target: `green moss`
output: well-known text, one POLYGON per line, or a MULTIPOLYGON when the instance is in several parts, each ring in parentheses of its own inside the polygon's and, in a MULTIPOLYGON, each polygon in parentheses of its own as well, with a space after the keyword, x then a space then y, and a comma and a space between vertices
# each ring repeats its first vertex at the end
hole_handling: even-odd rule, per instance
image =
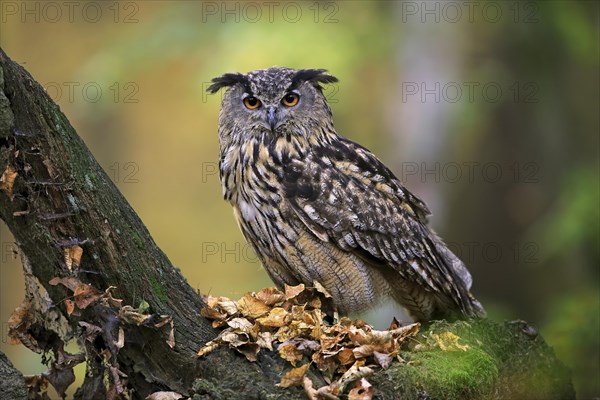
POLYGON ((194 383, 192 389, 195 393, 192 399, 197 400, 195 399, 201 400, 207 395, 214 399, 233 399, 239 397, 239 393, 230 389, 224 388, 219 385, 215 385, 214 383, 204 379, 197 379, 194 383))
POLYGON ((129 230, 130 235, 136 245, 140 250, 144 250, 144 244, 140 236, 137 232, 137 231, 130 227, 129 230))
POLYGON ((165 302, 167 301, 167 297, 163 289, 163 288, 157 279, 153 277, 149 277, 149 282, 153 292, 161 302, 165 302))
POLYGON ((197 379, 194 383, 192 389, 193 393, 192 400, 202 400, 208 398, 216 400, 245 400, 250 399, 273 400, 286 400, 307 399, 306 395, 298 388, 279 389, 273 393, 270 384, 261 390, 256 384, 248 383, 254 381, 247 376, 240 376, 239 380, 234 380, 226 382, 221 381, 215 382, 204 379, 197 379))
POLYGON ((485 352, 477 348, 464 351, 446 352, 438 349, 414 354, 412 358, 414 363, 403 368, 405 377, 416 384, 414 389, 425 391, 430 397, 448 399, 464 399, 466 395, 482 395, 487 392, 498 375, 498 370, 492 358, 485 352))
POLYGON ((435 322, 428 327, 424 327, 418 339, 421 350, 403 350, 400 355, 407 363, 394 365, 388 372, 386 378, 373 383, 382 390, 396 392, 403 400, 418 399, 502 399, 531 398, 557 399, 574 399, 574 392, 571 385, 569 372, 561 362, 556 359, 552 350, 538 334, 536 330, 524 323, 518 322, 502 324, 487 320, 473 320, 450 323, 443 321, 435 322), (431 334, 439 334, 449 332, 460 337, 459 344, 468 346, 467 351, 442 351, 439 347, 435 346, 431 334))

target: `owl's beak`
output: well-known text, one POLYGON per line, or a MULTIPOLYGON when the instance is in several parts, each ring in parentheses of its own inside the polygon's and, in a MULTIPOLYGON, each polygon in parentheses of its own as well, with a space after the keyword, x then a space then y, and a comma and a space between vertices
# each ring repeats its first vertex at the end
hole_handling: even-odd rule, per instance
POLYGON ((270 105, 267 109, 267 121, 271 129, 271 131, 274 131, 277 126, 278 120, 276 114, 276 108, 271 106, 270 105))

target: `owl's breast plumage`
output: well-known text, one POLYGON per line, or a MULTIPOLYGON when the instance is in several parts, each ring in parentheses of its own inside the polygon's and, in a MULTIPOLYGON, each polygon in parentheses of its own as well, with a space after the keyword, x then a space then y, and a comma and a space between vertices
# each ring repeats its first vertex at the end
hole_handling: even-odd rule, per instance
MULTIPOLYGON (((300 219, 293 203, 294 197, 326 197, 335 204, 337 200, 331 189, 341 183, 321 184, 318 176, 323 166, 315 161, 316 155, 311 152, 303 153, 299 144, 291 151, 280 151, 287 148, 276 143, 269 145, 256 141, 228 155, 236 159, 222 159, 221 179, 225 196, 231 203, 239 226, 248 243, 252 246, 276 285, 304 283, 310 286, 316 280, 331 293, 342 312, 361 310, 374 304, 383 296, 389 294, 389 288, 382 273, 371 268, 358 256, 347 252, 329 239, 324 231, 306 224, 300 219), (298 187, 298 179, 307 174, 314 175, 314 184, 304 184, 298 187), (222 170, 227 166, 236 166, 234 170, 222 170)), ((304 209, 310 212, 310 206, 304 209)))

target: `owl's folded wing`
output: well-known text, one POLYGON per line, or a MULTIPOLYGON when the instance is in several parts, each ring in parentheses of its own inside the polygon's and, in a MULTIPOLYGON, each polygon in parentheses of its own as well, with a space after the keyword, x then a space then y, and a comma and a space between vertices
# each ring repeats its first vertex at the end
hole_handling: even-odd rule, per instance
MULTIPOLYGON (((426 290, 446 294, 460 303, 467 302, 468 290, 471 284, 471 276, 462 263, 427 226, 426 217, 429 213, 424 203, 405 189, 389 169, 367 150, 348 140, 343 140, 334 146, 317 148, 305 159, 292 161, 284 170, 284 185, 286 200, 304 225, 323 241, 331 241, 344 250, 357 254, 370 263, 391 266, 404 278, 418 283, 426 290)), ((470 304, 460 304, 468 310, 470 304)))

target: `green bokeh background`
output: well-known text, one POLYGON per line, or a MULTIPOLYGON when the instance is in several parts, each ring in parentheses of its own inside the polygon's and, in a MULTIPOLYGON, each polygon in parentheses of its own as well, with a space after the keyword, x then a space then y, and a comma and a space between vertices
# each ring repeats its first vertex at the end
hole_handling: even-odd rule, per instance
MULTIPOLYGON (((126 2, 75 2, 71 9, 62 2, 3 1, 0 25, 0 45, 12 59, 22 64, 52 96, 146 224, 159 245, 198 291, 234 297, 272 284, 237 229, 229 205, 222 200, 217 171, 218 146, 216 128, 220 95, 207 96, 205 90, 211 78, 226 72, 251 70, 273 66, 326 68, 341 81, 327 89, 338 131, 374 151, 434 212, 430 222, 473 272, 475 292, 494 319, 524 319, 535 325, 572 370, 579 398, 600 397, 599 248, 599 3, 566 1, 530 2, 250 2, 150 1, 126 2)), ((12 236, 1 223, 0 319, 3 323, 1 348, 24 373, 42 372, 39 355, 7 344, 7 318, 24 296, 19 262, 8 257, 12 236)))

